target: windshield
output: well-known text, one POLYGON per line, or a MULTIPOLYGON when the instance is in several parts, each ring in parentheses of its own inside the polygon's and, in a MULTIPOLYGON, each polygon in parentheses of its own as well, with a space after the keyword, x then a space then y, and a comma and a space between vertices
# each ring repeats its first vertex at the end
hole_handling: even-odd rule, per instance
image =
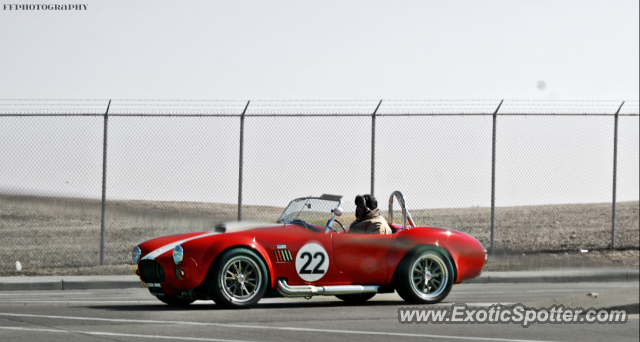
POLYGON ((331 211, 340 205, 340 200, 336 199, 320 198, 309 197, 307 198, 301 198, 293 200, 285 210, 277 222, 291 222, 295 220, 300 220, 310 224, 316 225, 324 228, 333 215, 331 211))

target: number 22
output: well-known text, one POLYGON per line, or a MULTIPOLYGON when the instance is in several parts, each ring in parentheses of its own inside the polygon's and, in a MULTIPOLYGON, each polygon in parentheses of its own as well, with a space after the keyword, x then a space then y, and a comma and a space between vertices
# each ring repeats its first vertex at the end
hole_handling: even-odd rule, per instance
POLYGON ((326 270, 321 270, 318 268, 324 264, 325 258, 324 254, 321 252, 314 253, 313 258, 310 252, 305 252, 301 254, 301 258, 306 258, 307 260, 306 262, 301 269, 299 273, 302 274, 324 274, 326 270), (314 268, 313 270, 308 270, 307 268, 310 264, 312 260, 318 258, 319 256, 320 260, 314 268))

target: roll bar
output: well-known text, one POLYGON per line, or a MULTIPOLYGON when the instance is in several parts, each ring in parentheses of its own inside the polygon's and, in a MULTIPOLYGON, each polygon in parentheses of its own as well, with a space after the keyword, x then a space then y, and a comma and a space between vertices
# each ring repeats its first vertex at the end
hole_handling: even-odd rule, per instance
POLYGON ((394 191, 391 195, 389 199, 389 222, 393 224, 393 205, 394 197, 397 199, 402 209, 403 219, 403 228, 407 228, 407 222, 413 227, 417 227, 416 226, 409 212, 406 208, 405 201, 403 195, 400 191, 394 191))

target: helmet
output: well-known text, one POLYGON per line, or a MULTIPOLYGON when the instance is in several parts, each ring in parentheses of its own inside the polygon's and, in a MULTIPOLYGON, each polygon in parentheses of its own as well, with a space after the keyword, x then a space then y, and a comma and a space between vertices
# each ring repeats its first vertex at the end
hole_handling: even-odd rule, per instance
POLYGON ((360 220, 364 218, 368 214, 372 211, 377 208, 378 204, 376 198, 369 194, 364 195, 357 195, 355 199, 356 209, 356 218, 360 220))

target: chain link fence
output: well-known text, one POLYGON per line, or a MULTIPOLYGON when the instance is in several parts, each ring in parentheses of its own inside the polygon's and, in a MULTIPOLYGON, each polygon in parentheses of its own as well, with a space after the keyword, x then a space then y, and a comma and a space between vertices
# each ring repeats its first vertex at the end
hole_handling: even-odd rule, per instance
MULTIPOLYGON (((552 251, 639 247, 638 206, 638 144, 638 102, 592 101, 214 101, 88 100, 0 100, 0 271, 12 270, 17 259, 30 270, 130 264, 130 249, 139 242, 157 236, 183 232, 212 230, 217 223, 234 220, 275 221, 291 199, 304 196, 341 195, 346 214, 340 219, 346 227, 353 219, 355 195, 374 192, 385 215, 390 194, 396 190, 402 191, 414 219, 421 225, 443 226, 469 233, 497 251, 552 251)), ((401 220, 400 213, 393 213, 394 220, 401 220)))

